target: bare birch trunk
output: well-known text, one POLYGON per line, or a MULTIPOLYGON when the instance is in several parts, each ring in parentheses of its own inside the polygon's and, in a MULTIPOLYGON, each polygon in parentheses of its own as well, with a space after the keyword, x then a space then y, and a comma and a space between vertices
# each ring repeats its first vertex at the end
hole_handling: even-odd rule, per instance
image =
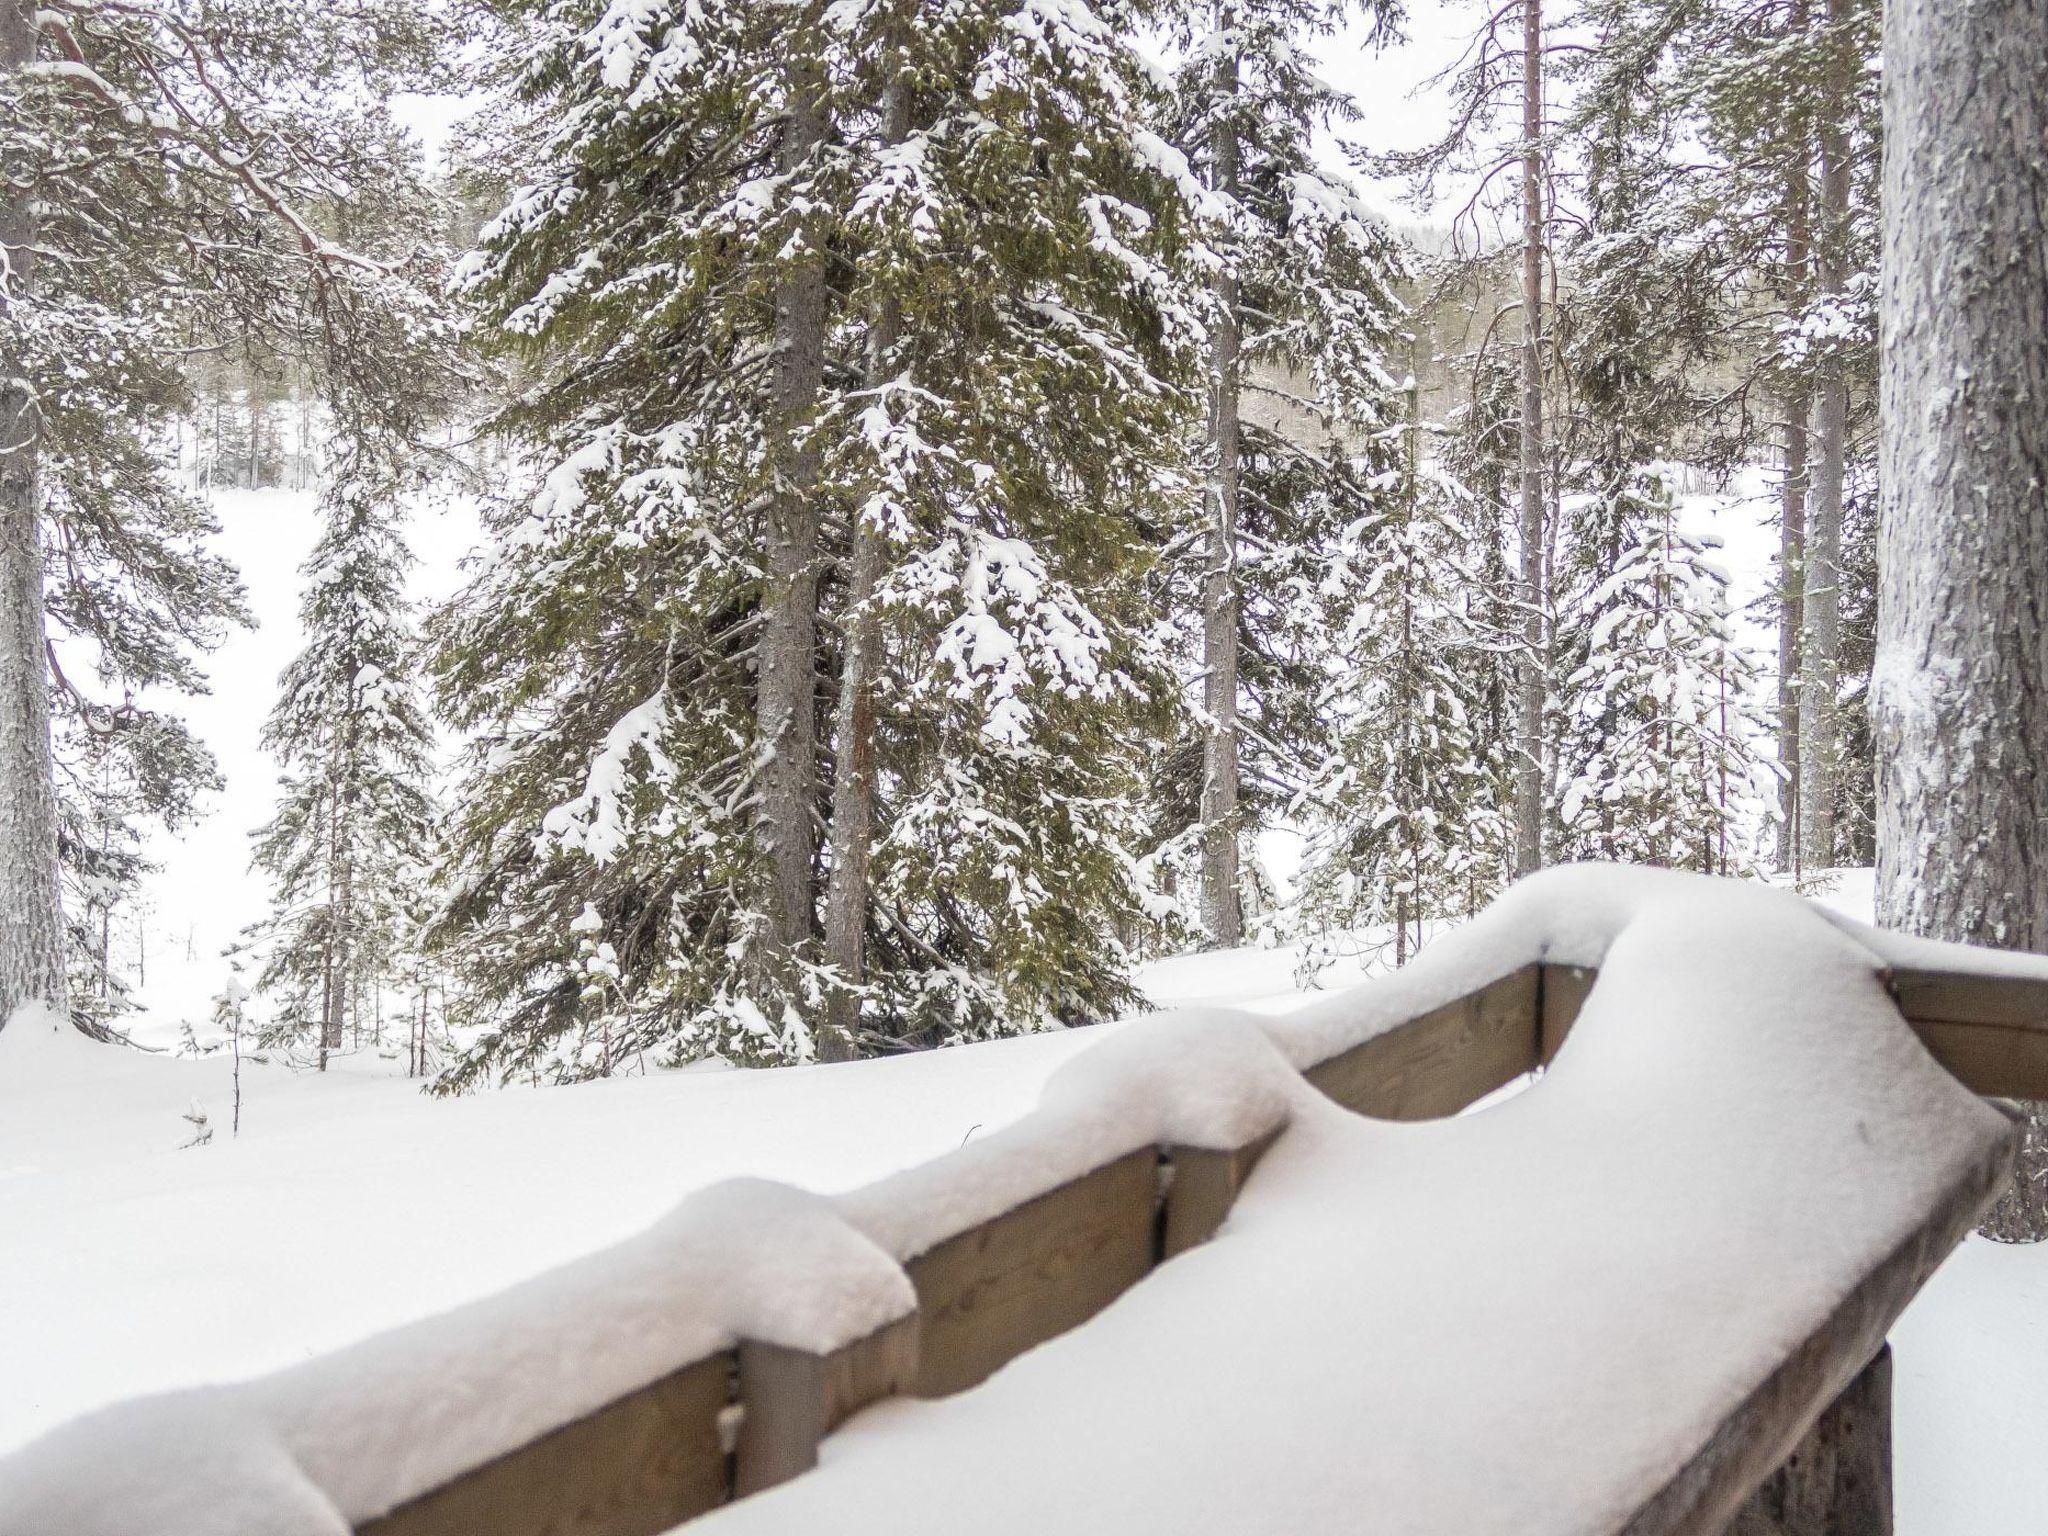
MULTIPOLYGON (((829 871, 824 904, 825 958, 839 981, 827 997, 824 1027, 818 1042, 819 1056, 828 1062, 855 1057, 865 969, 865 940, 870 903, 871 859, 876 785, 876 719, 874 691, 882 654, 881 622, 873 600, 886 558, 885 534, 857 511, 853 520, 846 606, 845 646, 833 732, 833 774, 829 838, 829 871)), ((890 382, 901 328, 900 304, 887 295, 875 307, 869 339, 869 384, 878 388, 890 382)), ((890 83, 882 111, 885 142, 899 145, 908 134, 908 84, 898 77, 890 83)))
MULTIPOLYGON (((1200 901, 1203 929, 1210 943, 1225 948, 1242 942, 1238 836, 1239 772, 1237 543, 1241 478, 1239 280, 1227 266, 1214 279, 1215 318, 1211 337, 1208 443, 1211 459, 1206 496, 1206 536, 1203 605, 1204 704, 1201 879, 1200 901)), ((1218 191, 1233 200, 1237 192, 1239 149, 1232 114, 1238 86, 1237 66, 1233 56, 1217 66, 1217 110, 1223 117, 1213 145, 1213 182, 1218 191)), ((1227 5, 1218 5, 1219 31, 1235 25, 1227 5)))
MULTIPOLYGON (((1838 713, 1842 531, 1848 419, 1848 384, 1842 361, 1832 348, 1821 366, 1815 388, 1814 464, 1804 552, 1799 710, 1799 807, 1801 863, 1813 869, 1831 868, 1837 860, 1836 817, 1839 784, 1840 732, 1838 713)), ((1838 41, 1831 40, 1829 107, 1816 131, 1821 159, 1820 213, 1815 243, 1815 284, 1821 298, 1840 301, 1846 292, 1850 178, 1847 120, 1851 83, 1849 62, 1838 41)), ((1829 0, 1828 21, 1842 21, 1845 0, 1829 0)))
MULTIPOLYGON (((768 509, 764 626, 759 648, 756 724, 763 760, 755 805, 754 834, 766 861, 762 906, 764 927, 756 942, 754 982, 764 1001, 785 991, 791 965, 809 941, 814 919, 815 660, 819 518, 814 496, 820 461, 810 421, 822 385, 826 318, 825 254, 807 229, 801 251, 780 282, 775 305, 776 368, 773 482, 768 509)), ((808 74, 799 81, 779 156, 785 174, 798 172, 826 137, 816 78, 808 74)))
MULTIPOLYGON (((0 332, 0 395, 0 1028, 22 1006, 41 1003, 63 1012, 67 1005, 58 857, 58 816, 52 753, 51 714, 40 543, 40 415, 22 360, 8 343, 15 303, 28 297, 34 280, 36 224, 32 190, 26 185, 10 185, 0 203, 0 332)), ((17 73, 34 57, 34 23, 22 0, 0 0, 0 68, 17 73)), ((25 168, 11 166, 7 180, 13 182, 25 168)))
MULTIPOLYGON (((1878 901, 1882 923, 1916 933, 2019 949, 2048 950, 2048 157, 2048 10, 2036 0, 1889 0, 1885 28, 1885 247, 1882 268, 1882 490, 1880 614, 1873 711, 1878 747, 1878 901)), ((2048 1140, 2035 1113, 2015 1190, 1994 1210, 1986 1231, 2014 1241, 2048 1237, 2048 1140)))
POLYGON ((1544 243, 1542 24, 1540 0, 1524 0, 1523 15, 1523 308, 1520 522, 1521 562, 1520 599, 1524 606, 1523 635, 1525 651, 1519 666, 1517 709, 1517 762, 1515 778, 1516 874, 1531 873, 1543 864, 1544 718, 1546 700, 1545 535, 1542 322, 1544 243))

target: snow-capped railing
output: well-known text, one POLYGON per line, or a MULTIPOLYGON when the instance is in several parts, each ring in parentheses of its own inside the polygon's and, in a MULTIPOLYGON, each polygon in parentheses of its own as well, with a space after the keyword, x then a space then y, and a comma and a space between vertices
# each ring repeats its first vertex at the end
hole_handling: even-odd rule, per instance
MULTIPOLYGON (((1263 1156, 1294 1166, 1359 1122, 1330 1109, 1329 1099, 1378 1122, 1449 1116, 1555 1060, 1557 1067, 1511 1107, 1440 1127, 1387 1128, 1355 1186, 1359 1218, 1394 1248, 1429 1240, 1414 1231, 1415 1199, 1374 1212, 1403 1157, 1469 1193, 1457 1146, 1489 1136, 1480 1169, 1556 1161, 1556 1216, 1531 1225, 1551 1235, 1497 1282, 1518 1307, 1552 1287, 1564 1313, 1598 1339, 1603 1314, 1561 1304, 1628 1258, 1602 1253, 1601 1220, 1631 1229, 1662 1219, 1636 1186, 1711 1173, 1676 1209, 1669 1233, 1648 1233, 1639 1257, 1671 1243, 1711 1241, 1732 1295, 1748 1280, 1774 1310, 1710 1320, 1735 1346, 1661 1417, 1637 1413, 1590 1448, 1619 1471, 1583 1508, 1546 1508, 1558 1530, 1718 1532, 1807 1435, 1817 1436, 1764 1495, 1788 1532, 1884 1473, 1882 1358, 1889 1323, 1985 1207, 2009 1165, 2010 1118, 1980 1105, 1935 1067, 1900 1018, 1970 1090, 2048 1098, 2048 962, 1913 942, 1836 922, 1796 897, 1647 870, 1553 870, 1520 888, 1397 974, 1274 1019, 1188 1009, 1122 1026, 1059 1072, 1020 1123, 835 1201, 751 1180, 716 1187, 636 1239, 440 1319, 235 1387, 166 1395, 89 1417, 0 1464, 0 1531, 75 1536, 652 1536, 741 1496, 789 1484, 720 1518, 766 1530, 822 1528, 861 1503, 830 1486, 831 1471, 801 1478, 842 1420, 889 1395, 945 1397, 1080 1323, 1216 1232, 1263 1156), (1776 1198, 1768 1182, 1804 1181, 1822 1205, 1750 1220, 1752 1203, 1776 1198), (1814 1233, 1780 1274, 1748 1275, 1814 1233)), ((1696 1301, 1659 1270, 1614 1303, 1616 1323, 1682 1330, 1696 1301)), ((959 1528, 913 1461, 889 1489, 884 1529, 938 1533, 959 1528)), ((1372 1318, 1320 1320, 1316 1348, 1366 1352, 1372 1318)), ((1452 1427, 1483 1457, 1505 1423, 1482 1398, 1452 1427)), ((1058 1502, 990 1529, 1075 1528, 1058 1502)), ((1542 1410, 1569 1418, 1572 1393, 1597 1384, 1551 1383, 1542 1410)), ((1423 1296, 1457 1330, 1471 1294, 1423 1296)), ((1476 1530, 1411 1507, 1402 1528, 1476 1530)), ((1400 1497, 1449 1498, 1442 1479, 1418 1478, 1400 1497)), ((1075 1393, 1136 1388, 1091 1377, 1075 1393)))

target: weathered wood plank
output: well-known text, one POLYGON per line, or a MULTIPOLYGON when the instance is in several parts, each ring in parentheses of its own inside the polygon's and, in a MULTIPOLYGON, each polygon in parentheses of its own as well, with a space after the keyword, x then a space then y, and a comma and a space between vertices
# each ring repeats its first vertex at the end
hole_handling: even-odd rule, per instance
POLYGON ((1161 1259, 1170 1258, 1209 1239, 1221 1227, 1245 1182, 1278 1135, 1277 1131, 1244 1148, 1219 1150, 1175 1146, 1165 1149, 1164 1162, 1169 1171, 1161 1229, 1161 1259))
POLYGON ((839 1350, 823 1355, 753 1341, 743 1342, 738 1351, 738 1398, 742 1411, 734 1467, 734 1496, 742 1496, 779 1483, 815 1466, 823 1437, 856 1411, 882 1398, 908 1391, 917 1374, 919 1319, 913 1313, 839 1350))
POLYGON ((1151 1269, 1155 1256, 1159 1154, 1148 1145, 908 1260, 906 1268, 917 1291, 921 1324, 914 1394, 925 1397, 941 1396, 971 1387, 1026 1350, 1089 1319, 1151 1269))
POLYGON ((1522 967, 1486 987, 1378 1035, 1306 1070, 1308 1081, 1337 1102, 1360 1113, 1387 1120, 1427 1119, 1450 1115, 1535 1067, 1538 1055, 1540 968, 1534 964, 1522 967))
POLYGON ((1929 1050, 1944 1067, 1975 1092, 1990 1097, 2048 1100, 2048 982, 1899 968, 1887 980, 1902 1013, 1912 1023, 1929 1050))
POLYGON ((2048 1030, 2048 981, 2026 978, 1998 977, 1900 967, 1889 972, 1888 985, 1906 1018, 1915 1022, 1939 1021, 2048 1030))
POLYGON ((725 1501, 729 1491, 729 1471, 717 1421, 729 1402, 736 1361, 732 1352, 722 1352, 664 1378, 357 1527, 357 1536, 654 1536, 725 1501))
POLYGON ((1730 1527, 1727 1536, 1893 1536, 1893 1503, 1891 1452, 1891 1353, 1887 1344, 1825 1411, 1785 1463, 1754 1493, 1730 1527))
POLYGON ((1750 1496, 1793 1455, 1821 1415, 1878 1352, 1893 1322, 1946 1256, 1974 1226, 2008 1179, 2017 1130, 2004 1145, 1965 1173, 1911 1235, 1873 1268, 1829 1316, 1723 1421, 1681 1469, 1622 1527, 1619 1536, 1722 1536, 1750 1496))
POLYGON ((1941 1021, 1914 1021, 1914 1029, 1931 1055, 1964 1085, 1980 1095, 1994 1098, 2048 1100, 2048 1032, 1995 1025, 1941 1021))

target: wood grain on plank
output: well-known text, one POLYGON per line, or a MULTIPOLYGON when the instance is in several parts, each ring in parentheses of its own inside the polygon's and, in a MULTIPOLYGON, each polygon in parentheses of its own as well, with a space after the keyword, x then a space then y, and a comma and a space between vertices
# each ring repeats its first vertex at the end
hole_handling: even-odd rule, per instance
POLYGON ((974 1385, 1029 1348, 1090 1318, 1147 1273, 1154 1263, 1159 1157, 1157 1149, 1148 1145, 934 1247, 905 1264, 918 1296, 921 1331, 914 1393, 924 1397, 942 1396, 974 1385))
POLYGON ((1376 1118, 1402 1120, 1437 1118, 1454 1113, 1534 1068, 1538 1055, 1540 967, 1531 963, 1480 989, 1381 1033, 1305 1070, 1310 1083, 1345 1107, 1376 1118))

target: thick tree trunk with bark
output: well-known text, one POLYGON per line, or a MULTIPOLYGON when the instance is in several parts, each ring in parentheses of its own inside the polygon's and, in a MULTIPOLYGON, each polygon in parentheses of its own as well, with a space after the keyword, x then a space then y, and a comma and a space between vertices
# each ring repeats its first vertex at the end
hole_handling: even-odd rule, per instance
MULTIPOLYGON (((885 534, 858 511, 853 521, 847 583, 844 649, 833 730, 833 777, 828 844, 829 868, 824 906, 825 959, 838 979, 827 998, 824 1025, 818 1044, 820 1058, 827 1061, 850 1060, 857 1052, 870 891, 871 858, 876 789, 875 688, 882 657, 881 623, 874 600, 886 557, 885 534)), ((876 303, 869 336, 869 386, 878 389, 893 381, 901 323, 900 305, 889 295, 876 303)), ((899 77, 890 84, 883 108, 884 142, 900 145, 908 133, 908 84, 899 77)))
POLYGON ((1519 663, 1517 697, 1517 762, 1515 778, 1516 874, 1531 873, 1543 864, 1544 768, 1544 717, 1547 688, 1543 386, 1542 315, 1545 234, 1541 0, 1524 0, 1522 190, 1524 219, 1522 289, 1523 327, 1521 370, 1520 601, 1524 604, 1523 633, 1525 652, 1519 663))
MULTIPOLYGON (((19 1006, 41 1003, 62 1011, 67 1005, 58 862, 58 817, 52 754, 49 681, 40 541, 40 414, 21 359, 8 344, 14 304, 29 294, 34 277, 36 217, 29 189, 8 185, 0 200, 0 389, 0 1028, 19 1006)), ((0 69, 14 74, 34 57, 35 31, 24 0, 0 0, 0 69)), ((23 168, 9 167, 10 181, 23 168)))
MULTIPOLYGON (((791 964, 809 943, 814 919, 815 662, 819 517, 815 494, 820 462, 810 423, 822 385, 827 292, 824 253, 806 230, 802 248, 781 280, 776 297, 773 476, 767 515, 763 626, 758 653, 756 726, 762 761, 755 804, 754 833, 765 863, 761 905, 765 927, 755 942, 755 983, 764 1001, 787 988, 791 964)), ((800 81, 779 156, 785 174, 804 168, 825 138, 825 124, 814 80, 800 81)))
MULTIPOLYGON (((1915 933, 2027 950, 2048 950, 2048 155, 2048 9, 2035 0, 1889 0, 1885 28, 1885 248, 1882 269, 1882 572, 1873 714, 1878 747, 1878 892, 1880 921, 1915 933)), ((2048 1141, 2037 1113, 2022 1156, 2019 1183, 1986 1224, 1993 1235, 2034 1240, 2048 1235, 2048 1141)))
MULTIPOLYGON (((1836 863, 1836 814, 1840 777, 1839 687, 1842 532, 1848 420, 1848 383, 1842 359, 1831 349, 1815 383, 1812 483, 1804 552, 1799 723, 1799 815, 1802 864, 1824 869, 1836 863)), ((1842 302, 1849 280, 1847 248, 1851 187, 1846 113, 1850 110, 1851 65, 1839 44, 1831 43, 1829 108, 1816 128, 1821 160, 1820 213, 1814 248, 1816 287, 1821 298, 1842 302)), ((1829 0, 1828 20, 1838 24, 1845 15, 1845 0, 1829 0)))
MULTIPOLYGON (((1227 947, 1242 942, 1238 839, 1239 767, 1239 598, 1237 586, 1238 526, 1241 477, 1239 282, 1227 268, 1214 279, 1215 319, 1211 337, 1209 439, 1211 462, 1206 500, 1207 522, 1204 593, 1204 740, 1202 797, 1201 908, 1204 932, 1212 944, 1227 947)), ((1225 121, 1213 147, 1215 187, 1228 198, 1236 195, 1239 151, 1234 129, 1225 121)), ((1226 114, 1238 85, 1234 60, 1219 66, 1218 103, 1226 114)), ((1232 24, 1228 8, 1219 8, 1220 25, 1232 24)))

